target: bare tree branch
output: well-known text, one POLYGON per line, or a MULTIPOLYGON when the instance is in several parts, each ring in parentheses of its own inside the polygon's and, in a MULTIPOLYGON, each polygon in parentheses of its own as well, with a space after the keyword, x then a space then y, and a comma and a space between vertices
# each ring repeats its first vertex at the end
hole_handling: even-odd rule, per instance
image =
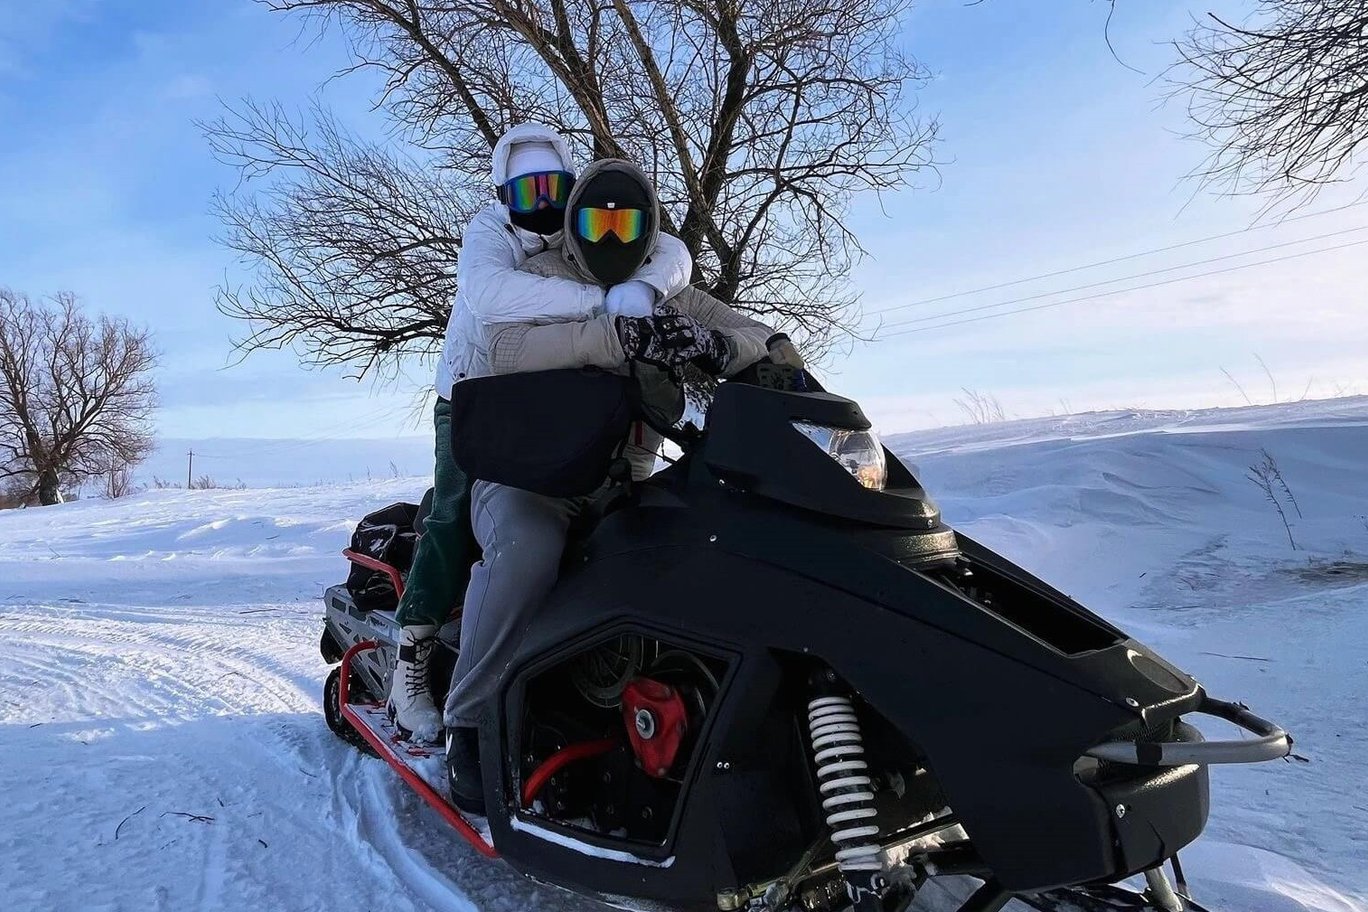
POLYGON ((244 349, 293 347, 308 364, 352 366, 362 374, 373 368, 396 368, 402 355, 434 353, 443 337, 455 288, 455 266, 460 244, 459 229, 480 203, 483 186, 454 173, 397 156, 347 135, 322 111, 315 110, 308 124, 292 119, 278 106, 247 103, 205 128, 217 158, 238 168, 248 181, 267 176, 273 181, 258 194, 219 194, 214 207, 227 232, 223 240, 252 272, 254 280, 245 288, 223 286, 217 295, 220 311, 247 321, 249 332, 237 342, 244 349))
POLYGON ((245 286, 220 290, 219 308, 250 323, 242 349, 293 347, 308 364, 348 364, 360 371, 394 368, 400 356, 435 351, 453 299, 459 228, 488 196, 488 157, 493 138, 514 123, 538 119, 562 131, 583 157, 620 156, 639 162, 658 185, 665 229, 681 236, 694 257, 696 282, 727 302, 802 330, 808 349, 818 349, 847 333, 856 316, 848 271, 863 251, 845 222, 852 193, 902 188, 933 163, 937 123, 916 117, 910 93, 926 76, 899 48, 903 0, 401 0, 264 0, 269 7, 345 30, 360 66, 385 75, 378 103, 414 147, 411 156, 356 141, 317 109, 302 121, 273 106, 243 104, 206 128, 216 155, 237 167, 244 181, 217 204, 228 242, 254 270, 245 286))
POLYGON ((1368 4, 1362 0, 1257 0, 1250 25, 1237 25, 1210 14, 1175 45, 1180 61, 1168 72, 1173 94, 1186 98, 1194 136, 1212 146, 1210 157, 1194 175, 1201 183, 1234 194, 1265 194, 1277 203, 1304 204, 1325 185, 1346 180, 1362 165, 1362 146, 1368 138, 1368 4))

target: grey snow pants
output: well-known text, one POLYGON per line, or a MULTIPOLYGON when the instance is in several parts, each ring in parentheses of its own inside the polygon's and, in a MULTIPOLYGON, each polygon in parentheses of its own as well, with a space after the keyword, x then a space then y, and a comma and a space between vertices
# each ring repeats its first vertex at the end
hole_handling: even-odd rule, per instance
POLYGON ((503 677, 522 638, 536 618, 557 579, 570 523, 592 498, 555 498, 481 480, 474 483, 471 496, 471 515, 474 534, 483 550, 482 560, 473 566, 463 608, 459 653, 445 707, 444 720, 448 727, 477 727, 483 710, 493 706, 503 677))

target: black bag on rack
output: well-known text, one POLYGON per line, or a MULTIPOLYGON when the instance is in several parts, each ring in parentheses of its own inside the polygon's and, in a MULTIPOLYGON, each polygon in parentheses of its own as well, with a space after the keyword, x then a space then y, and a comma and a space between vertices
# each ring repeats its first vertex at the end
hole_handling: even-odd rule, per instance
MULTIPOLYGON (((417 537, 415 525, 420 506, 407 503, 396 503, 367 515, 361 520, 352 536, 350 550, 392 566, 405 575, 412 563, 417 537)), ((392 610, 397 607, 398 599, 394 586, 388 574, 353 562, 345 585, 355 604, 363 610, 392 610)))

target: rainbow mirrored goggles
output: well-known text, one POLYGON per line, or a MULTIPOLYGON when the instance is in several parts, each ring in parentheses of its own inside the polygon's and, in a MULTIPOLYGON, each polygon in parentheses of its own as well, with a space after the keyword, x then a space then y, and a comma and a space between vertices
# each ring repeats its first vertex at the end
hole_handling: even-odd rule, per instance
POLYGON ((596 208, 585 207, 577 211, 575 221, 577 234, 590 243, 597 243, 609 233, 614 234, 622 243, 629 243, 641 237, 646 227, 646 213, 643 209, 626 208, 622 209, 596 208))
POLYGON ((574 180, 572 173, 561 171, 524 174, 508 180, 500 187, 499 198, 513 212, 528 213, 536 210, 543 199, 552 207, 564 209, 574 180))

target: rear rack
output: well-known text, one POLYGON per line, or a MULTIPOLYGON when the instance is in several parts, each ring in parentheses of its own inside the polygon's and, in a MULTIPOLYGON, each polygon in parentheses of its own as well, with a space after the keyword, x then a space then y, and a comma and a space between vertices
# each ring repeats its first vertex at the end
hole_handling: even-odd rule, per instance
POLYGON ((348 548, 342 550, 341 554, 351 562, 368 569, 383 573, 389 578, 395 590, 396 598, 402 598, 404 591, 404 582, 402 574, 398 568, 377 559, 348 548))

